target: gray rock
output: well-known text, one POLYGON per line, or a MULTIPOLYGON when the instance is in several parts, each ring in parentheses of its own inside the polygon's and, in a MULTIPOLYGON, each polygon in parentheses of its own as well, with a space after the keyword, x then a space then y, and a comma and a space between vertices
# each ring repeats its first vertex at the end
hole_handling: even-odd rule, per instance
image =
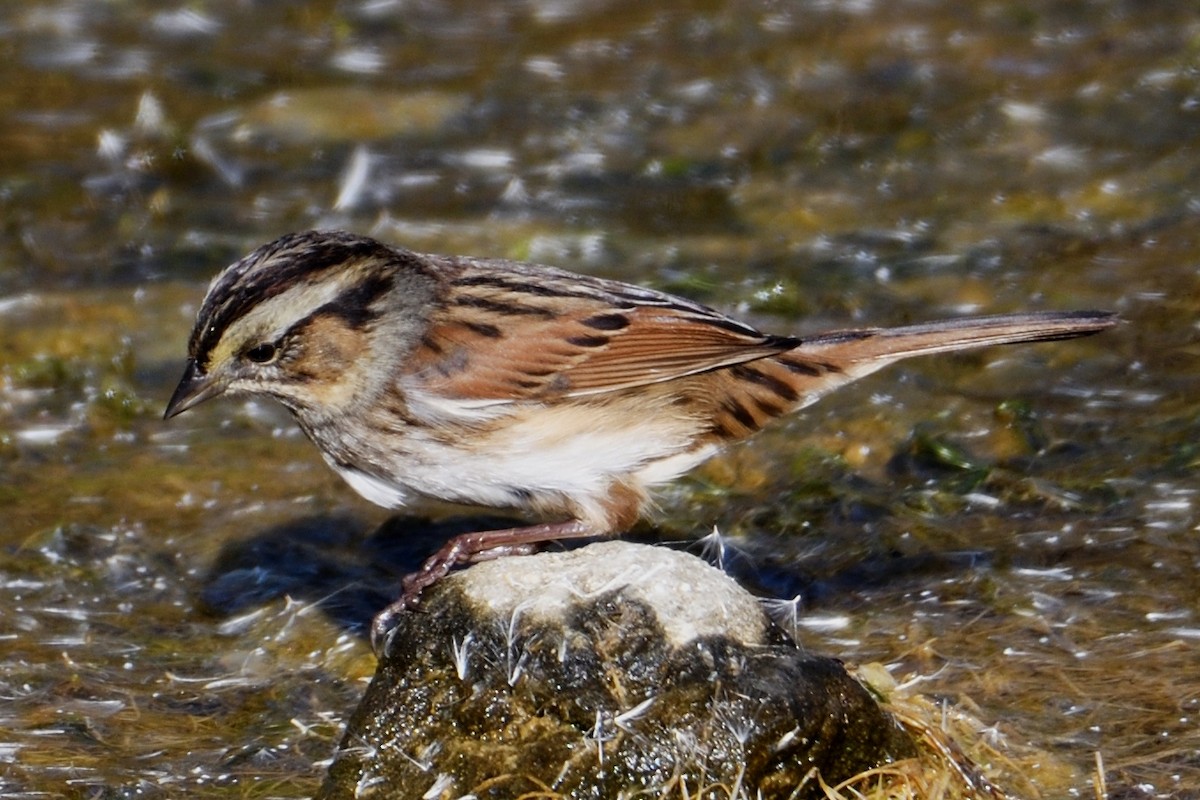
POLYGON ((425 596, 421 610, 403 616, 360 706, 354 713, 319 798, 398 798, 517 797, 527 792, 574 798, 615 798, 645 792, 650 796, 795 797, 821 796, 812 768, 829 783, 916 752, 912 742, 835 660, 804 654, 765 617, 756 600, 719 571, 695 557, 667 549, 613 541, 569 551, 481 563, 448 578, 425 596))

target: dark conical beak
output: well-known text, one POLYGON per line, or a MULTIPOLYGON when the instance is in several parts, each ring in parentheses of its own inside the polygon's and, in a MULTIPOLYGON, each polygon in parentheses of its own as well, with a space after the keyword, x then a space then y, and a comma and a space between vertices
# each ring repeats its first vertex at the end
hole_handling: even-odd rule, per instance
POLYGON ((201 374, 194 360, 189 359, 183 375, 166 408, 163 419, 169 419, 181 413, 206 400, 221 394, 226 388, 226 384, 210 375, 201 374))

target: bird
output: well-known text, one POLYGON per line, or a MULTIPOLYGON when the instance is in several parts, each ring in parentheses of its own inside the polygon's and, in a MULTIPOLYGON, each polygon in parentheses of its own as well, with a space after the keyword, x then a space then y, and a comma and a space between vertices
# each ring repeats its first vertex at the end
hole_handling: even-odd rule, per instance
POLYGON ((994 345, 1069 339, 1110 329, 1119 319, 1109 311, 1050 311, 962 317, 889 328, 865 327, 798 336, 769 334, 700 303, 651 288, 513 260, 418 253, 351 232, 327 230, 290 233, 257 248, 219 273, 208 288, 188 341, 186 367, 164 413, 165 420, 225 393, 272 397, 286 407, 332 469, 368 501, 395 510, 416 497, 512 510, 540 520, 525 526, 456 535, 401 582, 403 594, 373 619, 370 636, 377 650, 400 615, 418 606, 422 593, 457 565, 532 552, 544 541, 615 535, 629 528, 648 507, 651 488, 670 481, 777 418, 809 405, 831 391, 903 358, 994 345))

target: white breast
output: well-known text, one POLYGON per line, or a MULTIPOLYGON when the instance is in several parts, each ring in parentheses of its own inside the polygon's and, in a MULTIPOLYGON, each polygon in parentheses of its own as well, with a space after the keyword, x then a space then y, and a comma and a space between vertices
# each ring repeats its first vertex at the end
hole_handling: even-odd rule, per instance
POLYGON ((352 467, 345 466, 329 461, 331 467, 360 495, 372 503, 387 508, 400 508, 406 504, 409 493, 400 485, 390 481, 386 481, 352 467))

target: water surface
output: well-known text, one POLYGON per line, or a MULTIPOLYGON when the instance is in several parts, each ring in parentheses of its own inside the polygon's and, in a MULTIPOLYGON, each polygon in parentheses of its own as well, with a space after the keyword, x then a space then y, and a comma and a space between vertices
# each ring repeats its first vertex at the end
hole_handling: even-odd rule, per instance
POLYGON ((373 527, 388 517, 351 495, 276 407, 230 400, 161 423, 204 283, 223 265, 278 233, 315 226, 341 226, 420 250, 527 258, 685 293, 781 333, 907 321, 959 313, 1093 307, 1119 310, 1127 324, 1089 340, 924 360, 876 375, 779 425, 664 492, 653 530, 664 540, 696 540, 716 526, 754 568, 745 579, 795 617, 804 646, 852 661, 878 661, 931 696, 970 710, 1011 758, 1000 784, 1025 796, 1090 796, 1095 753, 1101 753, 1110 789, 1132 798, 1200 792, 1200 540, 1196 507, 1200 458, 1200 20, 1185 2, 582 2, 363 2, 298 4, 8 3, 0 13, 0 469, 0 796, 309 796, 373 665, 361 628, 391 579, 376 565, 401 560, 373 527))

